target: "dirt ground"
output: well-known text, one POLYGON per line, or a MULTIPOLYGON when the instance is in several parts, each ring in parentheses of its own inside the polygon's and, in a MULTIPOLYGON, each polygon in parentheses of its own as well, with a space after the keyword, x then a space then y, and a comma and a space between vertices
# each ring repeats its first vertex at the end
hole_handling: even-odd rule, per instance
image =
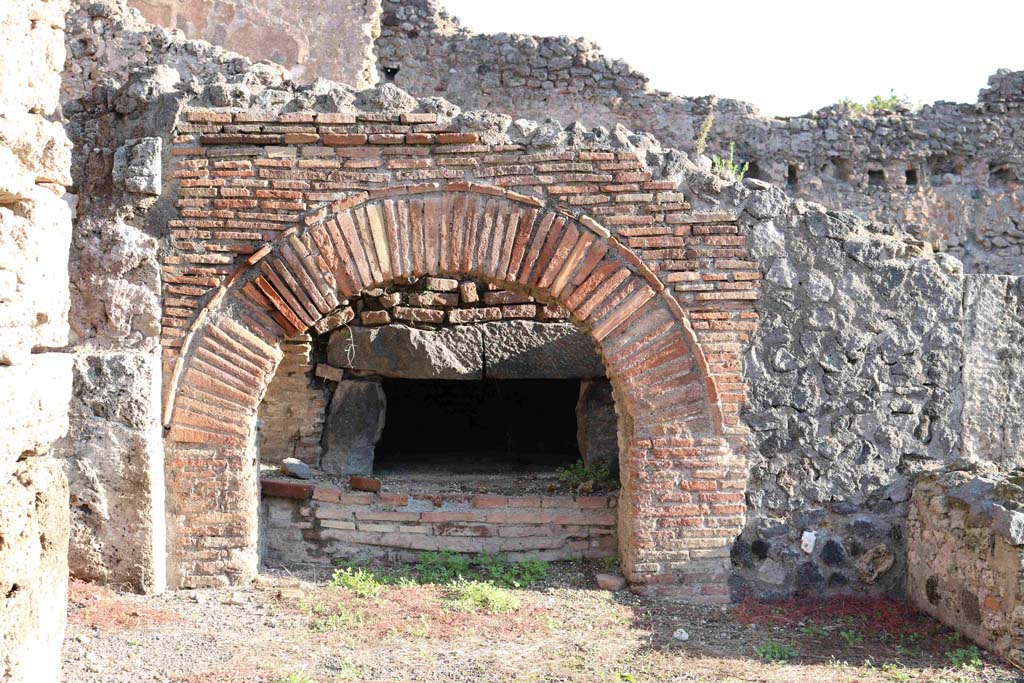
POLYGON ((460 609, 447 600, 451 588, 443 585, 388 585, 367 596, 330 584, 326 571, 299 576, 264 574, 255 585, 231 590, 182 591, 147 597, 120 594, 82 582, 71 582, 68 634, 63 652, 65 683, 270 683, 409 682, 426 683, 651 683, 856 682, 923 681, 951 683, 1024 683, 1024 675, 982 651, 979 656, 956 634, 899 601, 835 599, 824 602, 698 608, 597 589, 593 577, 602 568, 596 563, 570 562, 553 564, 546 579, 528 589, 512 590, 520 606, 504 613, 460 609), (673 637, 679 628, 686 631, 688 639, 673 637))

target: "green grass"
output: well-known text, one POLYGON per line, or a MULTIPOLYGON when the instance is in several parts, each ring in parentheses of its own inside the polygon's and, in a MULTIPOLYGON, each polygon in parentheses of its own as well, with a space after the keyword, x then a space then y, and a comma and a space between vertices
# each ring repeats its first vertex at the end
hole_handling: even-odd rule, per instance
POLYGON ((273 679, 270 683, 317 683, 309 675, 303 672, 297 672, 273 679))
POLYGON ((763 644, 753 648, 758 657, 765 661, 778 662, 787 662, 795 658, 799 655, 798 651, 787 645, 772 641, 768 641, 763 644))
POLYGON ((456 610, 473 612, 480 611, 485 611, 493 613, 505 613, 517 610, 521 606, 519 597, 507 590, 496 586, 490 582, 474 581, 460 581, 450 586, 446 602, 448 606, 456 610))

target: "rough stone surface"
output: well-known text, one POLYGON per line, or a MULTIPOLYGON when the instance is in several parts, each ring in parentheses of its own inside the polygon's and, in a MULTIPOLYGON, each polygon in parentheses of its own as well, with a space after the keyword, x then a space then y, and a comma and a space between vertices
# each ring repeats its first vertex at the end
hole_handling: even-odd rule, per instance
POLYGON ((1024 506, 1024 479, 1020 470, 998 472, 985 465, 980 470, 959 468, 922 475, 914 487, 907 523, 908 576, 907 589, 909 596, 919 608, 956 629, 984 647, 1004 656, 1017 666, 1024 665, 1024 591, 1024 547, 1020 533, 1024 506))
POLYGON ((162 186, 162 137, 150 137, 139 139, 130 139, 115 151, 112 174, 115 186, 131 192, 149 195, 160 195, 162 186))
POLYGON ((398 324, 373 328, 353 327, 332 332, 328 348, 328 362, 338 367, 349 368, 387 377, 398 377, 410 379, 481 379, 483 375, 482 336, 478 327, 462 326, 431 330, 424 330, 398 324))
POLYGON ((52 443, 64 435, 68 428, 68 408, 72 393, 71 370, 71 358, 63 354, 40 354, 31 356, 27 363, 11 366, 0 366, 0 482, 6 481, 25 458, 47 455, 52 443))
POLYGON ((571 323, 545 323, 530 321, 505 321, 494 323, 487 323, 480 326, 486 377, 491 379, 572 378, 600 378, 605 376, 604 365, 591 340, 571 323))
POLYGON ((995 462, 1008 467, 1024 465, 1024 278, 1004 276, 971 276, 966 279, 964 306, 966 311, 964 364, 963 455, 971 459, 995 462))
POLYGON ((59 0, 8 0, 0 4, 0 222, 0 681, 7 683, 57 683, 60 677, 60 655, 66 619, 68 520, 68 486, 59 463, 50 456, 51 444, 67 430, 71 383, 71 358, 53 351, 66 345, 68 337, 68 252, 71 212, 63 196, 70 179, 70 144, 58 120, 59 73, 64 61, 64 14, 68 4, 59 0))
POLYGON ((61 652, 66 616, 68 525, 68 485, 58 462, 49 457, 31 457, 19 462, 13 476, 0 480, 0 587, 0 679, 6 683, 56 683, 60 678, 61 652))
POLYGON ((607 464, 611 472, 617 472, 619 468, 618 423, 611 384, 607 379, 582 381, 576 409, 577 433, 577 442, 583 461, 588 467, 599 463, 607 464))
POLYGON ((164 472, 159 416, 152 408, 159 405, 160 377, 158 360, 148 354, 131 352, 74 355, 74 387, 68 436, 56 445, 53 453, 63 460, 71 491, 71 539, 69 561, 70 573, 77 578, 128 588, 140 592, 160 592, 166 587, 165 570, 164 472))
POLYGON ((369 380, 343 380, 338 383, 331 400, 323 432, 323 455, 320 465, 323 470, 333 475, 359 475, 368 476, 373 473, 374 448, 383 431, 385 421, 386 401, 380 382, 369 380))
MULTIPOLYGON (((734 591, 772 594, 819 588, 848 593, 855 583, 886 589, 898 589, 904 565, 900 531, 912 475, 930 463, 953 459, 959 450, 961 368, 963 360, 963 276, 958 261, 945 255, 932 256, 928 247, 887 228, 865 224, 851 216, 831 213, 813 205, 761 214, 762 204, 751 201, 761 218, 749 225, 750 248, 766 275, 758 308, 762 319, 748 349, 744 373, 751 392, 744 419, 752 431, 754 447, 747 528, 742 537, 747 543, 760 542, 768 551, 759 559, 735 559, 734 591), (812 553, 806 572, 820 573, 825 580, 802 581, 796 564, 804 559, 799 540, 806 531, 815 531, 820 544, 831 539, 844 550, 843 560, 830 562, 812 553), (772 562, 772 571, 760 571, 759 564, 772 562)), ((756 190, 752 197, 775 190, 756 190)))

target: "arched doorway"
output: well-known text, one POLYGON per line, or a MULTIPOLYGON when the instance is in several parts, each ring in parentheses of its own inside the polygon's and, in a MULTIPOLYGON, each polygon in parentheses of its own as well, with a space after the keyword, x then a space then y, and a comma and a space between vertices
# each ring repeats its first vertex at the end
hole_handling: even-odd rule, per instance
POLYGON ((722 430, 722 415, 700 346, 677 302, 638 257, 589 217, 574 218, 531 197, 465 182, 415 192, 404 186, 350 203, 337 203, 304 228, 288 230, 278 241, 259 250, 223 284, 196 317, 184 341, 167 393, 165 416, 168 433, 170 576, 177 586, 213 585, 248 579, 257 571, 257 476, 253 446, 256 410, 279 360, 278 346, 285 336, 308 329, 333 312, 345 298, 402 277, 471 275, 567 308, 574 322, 592 338, 604 361, 618 403, 622 490, 618 508, 620 558, 630 580, 655 592, 688 592, 696 596, 724 596, 725 576, 692 559, 724 557, 738 526, 735 505, 723 504, 734 497, 738 475, 722 430), (714 480, 724 480, 732 490, 722 492, 714 480))

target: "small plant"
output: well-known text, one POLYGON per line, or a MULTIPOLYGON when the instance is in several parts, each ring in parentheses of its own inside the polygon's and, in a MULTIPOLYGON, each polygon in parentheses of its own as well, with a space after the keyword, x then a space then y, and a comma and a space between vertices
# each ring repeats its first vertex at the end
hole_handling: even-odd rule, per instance
POLYGON ((558 468, 557 475, 561 484, 569 489, 577 491, 584 487, 593 490, 613 490, 619 487, 617 479, 612 475, 609 464, 602 462, 595 462, 588 466, 581 459, 567 467, 558 468))
POLYGON ((614 556, 610 557, 606 557, 598 559, 598 565, 601 571, 605 573, 615 572, 619 570, 620 566, 618 557, 614 556))
POLYGON ((447 601, 452 608, 463 611, 475 612, 481 610, 493 613, 505 613, 517 610, 520 606, 520 600, 518 596, 489 582, 477 581, 461 581, 452 586, 452 590, 447 601))
POLYGON ((730 141, 728 158, 719 157, 718 155, 712 155, 712 165, 715 170, 732 177, 737 181, 741 181, 745 176, 749 168, 749 162, 738 163, 735 158, 735 143, 730 141))
POLYGON ((717 102, 717 98, 712 98, 709 110, 703 121, 697 138, 695 144, 695 154, 698 156, 703 155, 706 150, 708 138, 714 122, 715 114, 715 107, 717 102))
POLYGON ((763 661, 778 662, 787 662, 795 658, 799 655, 798 651, 787 645, 773 641, 768 641, 761 645, 753 647, 755 652, 763 661))
POLYGON ((881 111, 893 111, 899 108, 906 108, 914 111, 920 107, 916 105, 906 96, 897 96, 892 89, 889 96, 875 95, 864 105, 849 98, 840 99, 839 104, 848 108, 852 111, 859 113, 881 111))
POLYGON ((961 648, 944 653, 946 657, 954 668, 967 669, 977 669, 983 666, 978 647, 973 645, 967 648, 961 648))
POLYGON ((471 569, 469 556, 449 551, 440 551, 438 552, 424 552, 419 555, 419 559, 414 568, 417 580, 421 583, 446 584, 468 577, 471 569))
POLYGON ((385 584, 375 573, 363 568, 356 568, 347 567, 336 569, 329 584, 333 586, 344 588, 350 590, 363 597, 375 597, 383 591, 385 584))
POLYGON ((847 630, 843 630, 839 632, 839 636, 847 646, 854 646, 863 643, 864 637, 854 629, 849 629, 847 630))

